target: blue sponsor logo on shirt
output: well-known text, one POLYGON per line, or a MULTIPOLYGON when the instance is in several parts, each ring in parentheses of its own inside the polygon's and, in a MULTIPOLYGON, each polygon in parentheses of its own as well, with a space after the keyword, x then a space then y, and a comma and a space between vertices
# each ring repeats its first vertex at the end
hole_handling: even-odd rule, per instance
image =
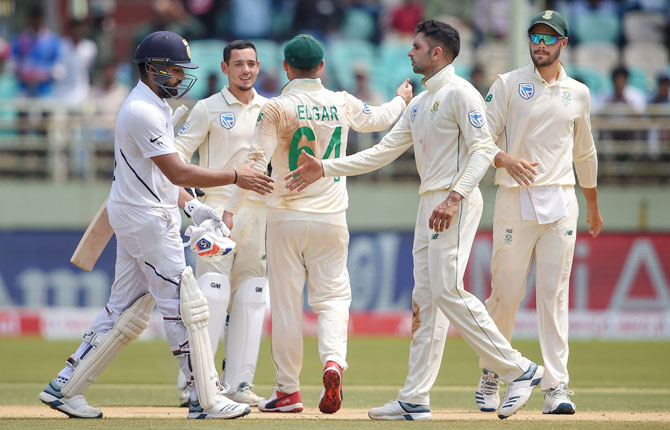
POLYGON ((363 105, 363 113, 367 114, 371 114, 372 112, 369 106, 365 103, 363 105))
POLYGON ((417 113, 419 109, 419 105, 416 105, 412 107, 410 116, 410 120, 413 122, 417 113))
POLYGON ((178 133, 178 136, 180 136, 184 134, 186 132, 190 125, 189 122, 185 122, 182 127, 178 133))
POLYGON ((228 112, 220 114, 220 121, 222 126, 227 129, 231 129, 235 124, 235 117, 234 113, 230 112, 228 112))
POLYGON ((530 83, 520 83, 519 86, 519 93, 521 97, 527 100, 533 97, 534 93, 534 85, 530 83))

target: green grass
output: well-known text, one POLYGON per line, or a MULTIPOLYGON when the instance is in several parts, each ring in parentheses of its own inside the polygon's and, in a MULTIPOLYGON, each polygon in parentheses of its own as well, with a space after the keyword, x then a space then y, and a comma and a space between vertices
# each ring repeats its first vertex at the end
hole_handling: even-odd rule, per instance
MULTIPOLYGON (((579 411, 670 411, 670 379, 664 376, 670 354, 670 342, 636 342, 572 341, 570 358, 571 387, 579 411)), ((102 407, 109 406, 175 406, 177 391, 175 387, 177 364, 165 341, 152 342, 136 342, 125 349, 86 394, 90 404, 102 407)), ((344 407, 367 408, 380 405, 396 396, 406 377, 409 340, 393 338, 351 338, 349 344, 349 368, 344 375, 344 407)), ((36 395, 61 368, 78 343, 71 341, 46 341, 39 339, 0 339, 3 372, 0 378, 0 405, 40 405, 36 395)), ((431 396, 431 406, 435 409, 459 409, 474 410, 474 390, 480 375, 476 356, 463 340, 448 339, 441 370, 431 396)), ((409 425, 425 428, 481 428, 485 422, 443 421, 428 423, 386 423, 340 420, 256 420, 236 420, 225 425, 237 428, 286 428, 304 425, 314 429, 325 428, 400 428, 409 425)), ((306 339, 304 364, 301 378, 303 401, 306 407, 316 407, 320 390, 322 366, 319 361, 315 339, 306 339)), ((99 424, 89 421, 42 419, 0 419, 0 428, 90 428, 99 424)), ((275 370, 270 357, 270 343, 267 338, 262 343, 255 383, 257 393, 267 396, 271 393, 275 370)), ((185 420, 163 419, 104 419, 104 428, 167 428, 195 425, 185 420)), ((569 421, 569 428, 649 428, 668 427, 668 422, 583 422, 569 421)), ((507 420, 495 425, 529 428, 565 428, 560 422, 507 420)), ((515 341, 515 346, 532 360, 542 361, 537 341, 515 341)), ((539 391, 533 395, 525 409, 540 411, 544 402, 539 391)), ((199 423, 198 428, 214 428, 222 423, 199 423)), ((216 360, 219 364, 223 355, 220 351, 216 360)))

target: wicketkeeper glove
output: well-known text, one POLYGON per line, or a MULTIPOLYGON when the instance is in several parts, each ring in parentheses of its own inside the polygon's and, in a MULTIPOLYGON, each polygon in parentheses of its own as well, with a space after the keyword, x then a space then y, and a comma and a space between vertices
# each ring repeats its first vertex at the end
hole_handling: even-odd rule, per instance
POLYGON ((222 221, 221 216, 212 208, 202 203, 198 199, 193 199, 185 203, 184 211, 187 216, 191 217, 196 226, 200 226, 204 221, 209 220, 215 221, 214 228, 210 230, 221 229, 221 235, 226 237, 230 236, 230 231, 222 221))
POLYGON ((206 220, 198 226, 192 225, 186 228, 185 235, 190 237, 189 241, 184 243, 184 247, 189 246, 198 256, 217 256, 226 255, 235 248, 236 244, 229 238, 224 236, 221 229, 215 226, 215 221, 211 220, 206 220))

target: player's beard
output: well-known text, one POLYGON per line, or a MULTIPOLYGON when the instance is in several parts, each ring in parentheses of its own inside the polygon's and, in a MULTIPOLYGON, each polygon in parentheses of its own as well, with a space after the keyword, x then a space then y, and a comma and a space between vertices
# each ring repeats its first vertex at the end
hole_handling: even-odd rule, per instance
POLYGON ((563 47, 559 47, 557 51, 553 54, 549 53, 549 51, 545 51, 548 55, 545 60, 541 60, 535 56, 535 54, 531 48, 529 48, 531 56, 533 62, 536 67, 546 67, 552 65, 556 61, 557 61, 560 56, 563 47))

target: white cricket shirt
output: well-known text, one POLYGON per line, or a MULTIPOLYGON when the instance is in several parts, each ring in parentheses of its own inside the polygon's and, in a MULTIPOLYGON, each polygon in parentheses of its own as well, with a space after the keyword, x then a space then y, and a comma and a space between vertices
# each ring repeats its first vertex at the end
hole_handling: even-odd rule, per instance
POLYGON ((339 175, 357 175, 380 168, 394 160, 413 144, 417 168, 421 181, 419 193, 447 190, 453 190, 467 198, 478 184, 498 151, 487 129, 484 103, 481 96, 470 83, 456 75, 452 65, 448 65, 422 83, 426 90, 413 98, 396 125, 379 143, 370 148, 342 159, 324 160, 323 167, 326 176, 339 175))
POLYGON ((110 201, 140 206, 173 208, 177 206, 178 187, 170 182, 150 157, 176 152, 173 128, 171 120, 172 110, 166 101, 155 94, 147 85, 140 81, 131 92, 122 106, 117 117, 115 132, 115 160, 114 177, 110 194, 110 201))
MULTIPOLYGON (((245 105, 236 98, 226 86, 221 91, 196 103, 183 126, 175 138, 175 145, 183 161, 189 164, 195 151, 199 150, 199 164, 203 167, 215 169, 232 169, 242 166, 245 157, 248 153, 253 140, 255 125, 262 106, 266 103, 267 99, 253 90, 254 95, 253 99, 249 105, 245 105)), ((234 186, 220 186, 204 189, 206 194, 227 200, 231 196, 234 186)), ((265 197, 253 192, 248 198, 257 201, 262 201, 265 197)))
MULTIPOLYGON (((253 167, 263 171, 271 159, 272 163, 272 176, 275 180, 274 190, 267 198, 267 207, 321 214, 343 212, 348 206, 348 197, 345 177, 322 178, 300 192, 290 191, 285 187, 284 175, 298 167, 298 157, 303 149, 322 159, 337 159, 345 155, 349 128, 363 132, 379 131, 390 127, 405 107, 405 101, 399 96, 378 107, 370 106, 346 92, 332 92, 322 85, 320 79, 294 79, 285 86, 280 96, 269 100, 262 109, 258 119, 254 143, 248 157, 258 160, 253 167)), ((233 213, 237 212, 248 192, 236 189, 226 209, 233 213)))
MULTIPOLYGON (((486 98, 487 114, 490 132, 499 147, 511 156, 539 162, 537 169, 538 173, 531 187, 555 185, 574 185, 575 181, 572 164, 574 164, 581 187, 592 188, 597 185, 597 160, 590 120, 590 97, 588 88, 583 84, 569 77, 562 66, 556 83, 547 84, 531 62, 528 66, 503 74, 493 84, 486 98)), ((519 186, 505 169, 496 169, 495 184, 509 188, 519 186)))

